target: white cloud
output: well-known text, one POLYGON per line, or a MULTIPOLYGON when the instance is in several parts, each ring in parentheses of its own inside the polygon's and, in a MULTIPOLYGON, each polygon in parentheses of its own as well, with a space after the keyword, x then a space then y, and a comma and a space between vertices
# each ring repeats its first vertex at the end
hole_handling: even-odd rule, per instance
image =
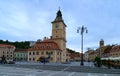
POLYGON ((86 48, 95 48, 99 45, 98 43, 101 38, 102 38, 105 40, 105 44, 114 44, 119 43, 119 38, 120 40, 119 33, 119 27, 120 21, 119 23, 120 17, 119 12, 120 14, 119 7, 119 0, 118 2, 113 0, 109 1, 108 0, 104 1, 104 0, 99 1, 89 0, 88 1, 82 0, 74 2, 71 0, 60 1, 60 2, 55 0, 49 1, 51 0, 28 0, 20 1, 22 0, 14 1, 15 0, 3 1, 4 0, 0 1, 0 32, 4 33, 0 36, 4 39, 5 38, 9 38, 12 40, 35 40, 39 38, 43 38, 45 36, 50 36, 52 27, 51 28, 51 23, 54 19, 58 10, 59 4, 60 4, 62 8, 61 9, 63 16, 63 18, 67 26, 66 30, 67 36, 67 47, 70 48, 74 49, 77 51, 81 50, 80 49, 80 45, 81 39, 80 34, 77 33, 77 27, 82 26, 82 24, 87 27, 89 32, 87 32, 89 33, 84 35, 84 50, 85 52, 86 48))

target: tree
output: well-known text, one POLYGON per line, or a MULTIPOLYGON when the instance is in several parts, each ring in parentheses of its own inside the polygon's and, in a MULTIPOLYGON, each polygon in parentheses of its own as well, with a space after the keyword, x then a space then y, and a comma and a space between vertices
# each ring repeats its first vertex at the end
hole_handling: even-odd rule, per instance
POLYGON ((95 57, 94 63, 95 62, 97 67, 101 67, 101 61, 100 57, 95 57))
POLYGON ((74 50, 67 48, 66 48, 69 53, 76 53, 74 50))
POLYGON ((29 43, 29 41, 17 42, 19 41, 13 42, 11 42, 7 40, 6 41, 0 40, 0 44, 6 44, 13 45, 17 48, 22 49, 26 49, 30 48, 29 43))

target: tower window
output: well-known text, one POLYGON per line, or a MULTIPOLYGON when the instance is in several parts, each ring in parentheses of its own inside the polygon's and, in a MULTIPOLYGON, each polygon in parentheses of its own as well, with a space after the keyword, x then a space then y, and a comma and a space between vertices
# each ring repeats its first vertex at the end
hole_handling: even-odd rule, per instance
POLYGON ((58 25, 56 25, 55 28, 58 28, 58 25))

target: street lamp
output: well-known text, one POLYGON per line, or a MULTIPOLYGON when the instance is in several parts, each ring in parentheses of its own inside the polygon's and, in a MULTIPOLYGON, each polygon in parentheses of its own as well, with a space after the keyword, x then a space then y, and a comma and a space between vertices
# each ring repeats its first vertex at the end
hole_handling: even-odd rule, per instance
POLYGON ((86 33, 88 33, 88 31, 86 27, 82 26, 83 27, 78 27, 77 32, 78 33, 82 34, 81 35, 81 64, 79 64, 83 66, 84 65, 83 62, 83 35, 84 31, 86 33))

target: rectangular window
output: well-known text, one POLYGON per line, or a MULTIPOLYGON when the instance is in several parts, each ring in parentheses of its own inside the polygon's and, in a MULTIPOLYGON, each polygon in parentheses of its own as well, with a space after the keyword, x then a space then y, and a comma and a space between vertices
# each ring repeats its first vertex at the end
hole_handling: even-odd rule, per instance
POLYGON ((31 58, 29 58, 29 61, 31 61, 31 58))
POLYGON ((54 52, 51 52, 51 56, 53 53, 54 52))
POLYGON ((33 61, 35 61, 35 58, 33 58, 33 61))
POLYGON ((46 55, 48 55, 48 52, 46 52, 46 55))
POLYGON ((57 52, 57 55, 59 55, 59 52, 57 52))
POLYGON ((42 52, 42 56, 44 53, 45 52, 42 52))
POLYGON ((29 55, 31 55, 31 52, 29 52, 29 55))
POLYGON ((39 55, 39 52, 35 53, 38 55, 39 55))

